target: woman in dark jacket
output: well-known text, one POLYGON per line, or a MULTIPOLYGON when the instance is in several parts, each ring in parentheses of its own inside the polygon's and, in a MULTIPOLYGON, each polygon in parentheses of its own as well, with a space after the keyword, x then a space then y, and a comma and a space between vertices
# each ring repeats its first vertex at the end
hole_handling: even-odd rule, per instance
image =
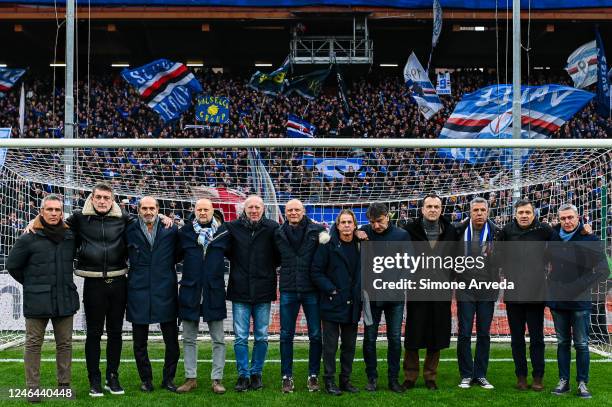
POLYGON ((325 387, 328 394, 339 395, 344 391, 354 393, 359 391, 350 383, 350 376, 356 347, 357 327, 361 311, 360 288, 360 263, 359 244, 353 233, 357 226, 355 215, 351 210, 342 210, 338 216, 329 242, 320 245, 315 254, 311 269, 312 280, 320 292, 320 308, 323 330, 323 354, 325 387), (336 367, 336 355, 339 337, 341 340, 341 361, 340 388, 336 386, 334 379, 336 367))

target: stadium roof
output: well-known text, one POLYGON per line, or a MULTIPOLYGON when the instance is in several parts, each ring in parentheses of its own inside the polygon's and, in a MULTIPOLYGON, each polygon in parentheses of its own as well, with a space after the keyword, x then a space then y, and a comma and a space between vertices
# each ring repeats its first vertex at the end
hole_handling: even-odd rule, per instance
MULTIPOLYGON (((141 6, 145 5, 154 6, 204 6, 245 7, 297 7, 318 5, 323 6, 352 6, 385 7, 408 9, 432 8, 432 0, 319 0, 315 1, 301 0, 91 0, 87 3, 96 6, 127 6, 134 5, 141 6)), ((612 0, 521 0, 521 7, 525 9, 563 9, 612 7, 612 0)), ((452 9, 468 9, 479 10, 500 8, 505 9, 505 3, 511 4, 511 2, 501 2, 494 0, 440 0, 442 7, 452 9)), ((65 0, 0 0, 0 3, 19 4, 65 4, 65 0)))

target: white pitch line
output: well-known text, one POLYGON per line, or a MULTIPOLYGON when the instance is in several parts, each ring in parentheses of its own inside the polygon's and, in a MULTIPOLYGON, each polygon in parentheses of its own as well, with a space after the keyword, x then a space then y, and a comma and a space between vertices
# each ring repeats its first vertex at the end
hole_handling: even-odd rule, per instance
MULTIPOLYGON (((0 363, 24 363, 23 359, 9 358, 0 358, 0 363)), ((488 360, 491 362, 513 362, 513 358, 493 358, 488 360)), ((612 359, 591 359, 590 363, 612 363, 612 359)), ((281 359, 271 359, 265 361, 266 363, 281 364, 281 359)), ((456 362, 458 359, 450 358, 442 358, 439 362, 456 362)), ((307 359, 294 359, 293 363, 306 363, 310 361, 307 359)), ((41 362, 56 362, 56 359, 52 358, 41 358, 41 362)), ((121 359, 121 363, 135 363, 135 359, 121 359)), ((150 363, 164 363, 164 359, 150 359, 150 363)), ((212 359, 199 359, 197 363, 212 363, 212 359)), ((84 363, 86 360, 82 358, 74 358, 71 362, 84 363)), ((557 359, 545 359, 546 362, 550 363, 557 362, 557 359)), ((353 362, 362 362, 365 360, 361 358, 356 358, 353 362)), ((225 363, 235 363, 237 360, 228 359, 225 363)), ((386 359, 377 359, 378 362, 386 362, 386 359)), ((101 362, 106 362, 106 359, 100 359, 101 362)), ((183 362, 183 359, 179 359, 180 362, 183 362)), ((424 362, 424 359, 420 360, 424 362)))

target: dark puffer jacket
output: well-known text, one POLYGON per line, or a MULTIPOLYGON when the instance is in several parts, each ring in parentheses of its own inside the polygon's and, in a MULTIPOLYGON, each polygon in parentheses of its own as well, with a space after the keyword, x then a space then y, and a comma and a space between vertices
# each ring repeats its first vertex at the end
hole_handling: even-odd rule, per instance
POLYGON ((114 201, 110 211, 104 215, 100 215, 95 212, 90 195, 87 199, 82 210, 75 210, 66 222, 76 235, 77 259, 75 274, 84 277, 97 277, 102 278, 119 276, 127 273, 127 257, 128 253, 125 233, 127 225, 130 221, 130 216, 122 211, 114 201))
POLYGON ((325 228, 321 225, 315 224, 305 216, 305 228, 303 238, 298 250, 294 248, 287 237, 288 229, 292 227, 288 222, 284 223, 275 233, 275 240, 281 259, 279 286, 280 292, 307 292, 316 291, 310 276, 310 268, 314 254, 318 247, 320 242, 320 235, 325 232, 325 228))
POLYGON ((75 249, 75 243, 73 234, 68 228, 65 232, 64 240, 57 244, 50 240, 44 233, 42 224, 37 216, 33 223, 34 233, 26 233, 18 239, 9 254, 6 265, 8 271, 13 278, 23 285, 23 313, 26 318, 50 318, 74 315, 79 308, 79 298, 76 286, 73 281, 73 261, 75 249))
POLYGON ((231 301, 249 303, 259 303, 276 301, 277 279, 276 269, 280 262, 280 257, 274 241, 274 236, 279 224, 264 217, 254 225, 246 219, 246 215, 243 214, 240 219, 225 223, 219 228, 207 249, 206 260, 207 267, 212 267, 218 275, 225 270, 224 255, 230 262, 230 271, 227 292, 227 299, 231 301))

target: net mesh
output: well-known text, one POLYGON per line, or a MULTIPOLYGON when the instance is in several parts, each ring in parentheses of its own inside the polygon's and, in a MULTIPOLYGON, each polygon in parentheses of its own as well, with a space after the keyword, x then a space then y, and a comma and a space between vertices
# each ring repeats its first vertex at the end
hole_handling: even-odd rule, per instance
MULTIPOLYGON (((37 214, 42 198, 50 192, 62 194, 69 189, 73 195, 73 209, 82 207, 90 190, 97 182, 104 181, 113 185, 119 204, 135 215, 138 198, 149 194, 159 199, 161 212, 181 224, 191 213, 195 199, 209 197, 224 213, 226 220, 235 219, 242 210, 241 204, 248 195, 256 193, 264 197, 270 218, 278 219, 284 202, 296 197, 304 202, 308 216, 318 222, 330 224, 342 208, 354 209, 360 224, 366 223, 365 211, 371 202, 385 202, 389 207, 392 220, 400 224, 417 216, 419 199, 425 194, 434 191, 443 198, 444 214, 457 223, 468 217, 470 200, 479 195, 489 201, 490 216, 500 227, 512 219, 513 169, 503 151, 497 158, 473 162, 448 159, 435 149, 373 148, 356 149, 340 148, 264 148, 259 150, 244 148, 210 149, 119 149, 97 148, 74 149, 75 164, 71 178, 66 178, 62 149, 9 149, 1 171, 0 240, 0 260, 3 266, 9 250, 25 225, 37 214)), ((590 149, 541 149, 528 152, 521 151, 519 192, 521 196, 533 200, 539 220, 557 225, 557 209, 563 203, 573 203, 598 236, 605 240, 610 256, 610 227, 609 192, 612 186, 612 150, 590 149)), ((0 303, 0 346, 22 340, 24 323, 21 313, 21 287, 3 271, 1 276, 0 303)), ((594 293, 591 340, 594 348, 610 353, 609 335, 612 330, 612 299, 608 281, 594 293)), ((491 333, 496 338, 508 338, 509 330, 503 303, 496 306, 491 333)), ((280 312, 278 302, 272 304, 271 335, 280 333, 280 312)), ((296 334, 307 338, 306 319, 300 311, 296 334)), ((552 318, 547 311, 544 331, 549 338, 555 336, 552 318)), ((84 316, 81 309, 75 320, 75 331, 85 331, 84 316)), ((232 331, 231 306, 228 306, 227 333, 232 331)), ((82 279, 76 278, 77 286, 82 287, 82 279)), ((453 331, 456 336, 457 326, 453 318, 453 331)), ((131 327, 125 323, 126 333, 131 327)))

